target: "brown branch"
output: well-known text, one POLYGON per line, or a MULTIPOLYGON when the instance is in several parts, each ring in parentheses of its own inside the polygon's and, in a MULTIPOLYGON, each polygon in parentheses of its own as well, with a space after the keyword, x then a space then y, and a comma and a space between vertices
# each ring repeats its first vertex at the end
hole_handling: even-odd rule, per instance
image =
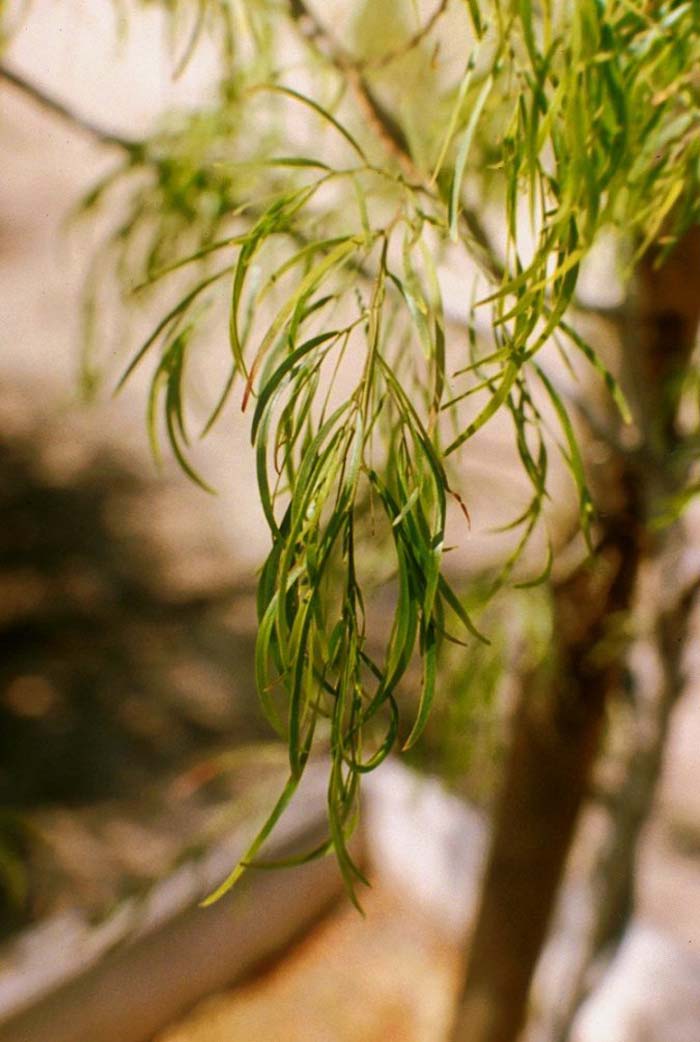
MULTIPOLYGON (((386 151, 399 165, 403 173, 413 181, 421 191, 433 196, 433 191, 427 178, 414 162, 407 137, 400 125, 376 97, 363 75, 364 64, 353 57, 338 43, 331 32, 311 9, 304 0, 290 0, 291 17, 301 35, 352 87, 358 105, 371 129, 386 151)), ((493 281, 500 282, 504 271, 481 219, 474 211, 462 206, 460 212, 463 234, 480 265, 493 281)), ((448 4, 444 0, 420 32, 421 37, 430 32, 448 4)), ((397 53, 393 52, 387 60, 394 58, 397 53)))
POLYGON ((359 105, 370 127, 386 149, 399 164, 406 175, 412 178, 420 178, 420 174, 413 161, 406 136, 399 124, 381 104, 371 90, 362 74, 361 66, 336 40, 329 30, 303 0, 290 0, 290 9, 293 20, 304 39, 331 64, 352 87, 359 105))
POLYGON ((376 59, 368 59, 358 63, 359 67, 380 69, 385 67, 392 62, 405 55, 420 45, 430 34, 435 26, 447 9, 449 0, 442 0, 422 27, 418 30, 402 45, 376 59))
POLYGON ((638 456, 638 450, 625 447, 616 436, 613 430, 609 428, 602 419, 598 417, 585 396, 572 388, 565 387, 562 383, 546 364, 540 361, 539 366, 561 399, 567 401, 588 429, 590 435, 608 447, 614 453, 622 458, 638 456))
POLYGON ((75 112, 63 103, 20 74, 12 70, 4 64, 0 64, 0 79, 16 89, 42 108, 68 123, 76 129, 104 145, 115 146, 133 155, 142 147, 139 142, 121 136, 105 129, 83 116, 75 112))
MULTIPOLYGON (((567 1042, 577 1013, 589 995, 596 980, 592 967, 610 962, 634 911, 637 854, 641 832, 649 816, 663 767, 667 738, 673 712, 687 684, 682 662, 689 638, 690 619, 698 597, 700 582, 696 579, 685 589, 680 583, 680 593, 671 605, 658 612, 647 638, 656 649, 662 669, 662 679, 658 688, 643 674, 636 676, 633 691, 637 687, 632 722, 625 723, 634 736, 626 756, 622 783, 607 795, 605 806, 608 813, 606 834, 597 853, 589 885, 594 914, 579 942, 579 954, 571 977, 560 986, 556 1003, 540 1033, 550 1042, 567 1042)), ((656 576, 673 574, 676 551, 672 548, 655 561, 656 576)))
MULTIPOLYGON (((358 103, 370 127, 389 153, 400 165, 404 173, 416 181, 421 191, 429 191, 426 179, 413 162, 408 141, 401 127, 371 91, 360 71, 360 64, 346 53, 303 0, 289 0, 292 17, 304 39, 311 45, 345 77, 354 89, 358 103)), ((101 144, 120 148, 134 157, 143 151, 143 144, 108 130, 76 112, 43 89, 0 62, 0 81, 5 81, 39 106, 101 144)), ((478 215, 464 207, 461 212, 464 235, 483 269, 495 282, 500 281, 503 273, 487 232, 478 215)), ((434 25, 442 11, 443 4, 424 27, 426 33, 434 25)))

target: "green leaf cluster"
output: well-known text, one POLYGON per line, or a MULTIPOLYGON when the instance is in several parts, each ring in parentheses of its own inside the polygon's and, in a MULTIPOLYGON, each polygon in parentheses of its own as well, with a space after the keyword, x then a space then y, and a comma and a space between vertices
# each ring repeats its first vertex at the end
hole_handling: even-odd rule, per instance
MULTIPOLYGON (((320 744, 329 754, 329 841, 314 854, 334 849, 350 887, 361 878, 346 845, 356 820, 359 778, 381 762, 399 738, 410 748, 424 729, 435 693, 438 649, 454 623, 479 636, 442 568, 448 501, 464 507, 453 477, 457 459, 492 417, 505 410, 513 421, 515 446, 533 494, 526 509, 510 526, 521 534, 492 589, 508 580, 541 519, 548 493, 548 427, 554 425, 578 497, 581 526, 593 546, 593 508, 567 399, 537 355, 554 339, 567 366, 569 354, 581 354, 605 382, 625 420, 630 412, 614 379, 570 319, 581 264, 604 228, 620 228, 635 259, 653 242, 666 250, 698 216, 700 172, 700 5, 693 0, 646 3, 624 0, 472 0, 440 8, 425 29, 408 32, 413 13, 397 23, 397 54, 418 49, 439 67, 441 31, 462 41, 462 74, 448 85, 435 74, 439 128, 406 134, 384 104, 376 53, 360 59, 341 45, 317 8, 294 2, 198 5, 202 20, 211 8, 237 29, 225 49, 218 95, 210 110, 182 115, 148 140, 129 147, 122 162, 85 201, 90 210, 110 191, 128 186, 123 218, 103 249, 124 280, 154 286, 193 277, 129 364, 125 377, 156 351, 148 419, 155 447, 159 408, 173 452, 189 475, 204 484, 187 461, 186 360, 196 342, 203 301, 228 287, 230 374, 203 427, 209 430, 237 385, 250 427, 262 507, 272 547, 259 581, 256 673, 263 709, 289 748, 289 783, 267 824, 219 894, 254 860, 320 744), (378 653, 368 623, 361 543, 382 531, 395 604, 378 653), (441 293, 441 264, 454 253, 478 275, 465 289, 459 333, 450 332, 441 293), (402 726, 399 686, 416 654, 422 663, 421 696, 413 724, 402 726), (505 231, 502 243, 494 242, 469 202, 488 184, 488 197, 501 200, 505 231), (490 336, 477 338, 474 322, 480 313, 489 320, 490 336), (311 132, 293 130, 302 113, 311 132)), ((551 549, 537 582, 547 580, 552 559, 551 549)))

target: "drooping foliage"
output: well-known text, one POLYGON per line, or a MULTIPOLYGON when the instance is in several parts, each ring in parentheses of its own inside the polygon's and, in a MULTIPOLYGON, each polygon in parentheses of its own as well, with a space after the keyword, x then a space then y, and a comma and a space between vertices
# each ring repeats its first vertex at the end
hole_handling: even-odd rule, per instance
POLYGON ((217 894, 229 887, 258 850, 294 793, 318 741, 330 756, 328 843, 318 853, 334 848, 350 886, 360 876, 347 850, 361 775, 379 764, 401 737, 404 748, 418 740, 434 698, 440 643, 481 636, 442 571, 448 509, 469 516, 459 484, 459 463, 477 432, 499 411, 508 411, 532 497, 514 526, 522 534, 499 579, 506 580, 535 530, 547 498, 548 452, 544 413, 559 426, 559 441, 579 497, 581 525, 592 546, 594 513, 566 400, 537 354, 554 339, 563 361, 581 354, 602 377, 625 419, 629 415, 621 390, 572 320, 580 266, 603 230, 615 229, 629 265, 654 242, 667 249, 698 216, 700 169, 700 4, 694 0, 468 0, 437 3, 430 11, 408 0, 374 3, 307 4, 304 0, 203 0, 198 4, 163 2, 171 24, 175 73, 215 41, 218 75, 208 106, 170 115, 147 140, 112 140, 121 157, 82 205, 87 213, 117 193, 119 218, 98 250, 90 292, 115 270, 127 295, 159 292, 164 315, 128 363, 122 381, 141 365, 153 366, 148 416, 154 447, 162 429, 184 470, 205 485, 188 460, 187 373, 210 343, 200 327, 204 301, 228 298, 229 375, 202 426, 207 431, 232 399, 249 419, 261 503, 272 543, 259 583, 256 673, 264 713, 289 746, 290 779, 264 830, 217 894), (376 633, 365 604, 377 585, 362 564, 365 546, 381 542, 390 616, 376 633), (416 718, 407 728, 400 714, 400 683, 419 657, 422 688, 416 718), (463 293, 445 309, 441 275, 446 265, 463 274, 463 293), (502 212, 503 235, 489 234, 481 216, 486 204, 502 212), (474 332, 483 315, 489 332, 474 332))

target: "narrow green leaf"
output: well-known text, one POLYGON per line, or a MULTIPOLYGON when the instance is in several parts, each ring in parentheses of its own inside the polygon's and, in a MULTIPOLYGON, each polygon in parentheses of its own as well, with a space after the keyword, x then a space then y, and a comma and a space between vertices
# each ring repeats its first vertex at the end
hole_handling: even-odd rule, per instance
POLYGON ((309 107, 334 127, 351 146, 364 164, 369 165, 368 160, 362 148, 353 136, 330 112, 314 99, 292 88, 279 84, 262 84, 254 88, 254 90, 282 94, 309 107))
POLYGON ((413 747, 422 734, 426 726, 434 698, 437 664, 437 648, 435 627, 431 625, 427 627, 426 646, 424 650, 424 676, 423 683, 417 716, 412 729, 401 750, 408 751, 413 747))
POLYGON ((299 784, 299 776, 291 776, 287 782, 272 812, 244 854, 224 881, 200 903, 200 907, 207 907, 219 900, 233 887, 245 871, 247 866, 254 858, 274 828, 289 804, 299 784))
POLYGON ((489 94, 493 87, 494 79, 491 74, 484 82, 475 101, 466 127, 461 139, 457 155, 454 174, 452 182, 448 213, 450 235, 453 241, 458 241, 458 223, 461 189, 467 161, 474 136, 481 114, 489 94))

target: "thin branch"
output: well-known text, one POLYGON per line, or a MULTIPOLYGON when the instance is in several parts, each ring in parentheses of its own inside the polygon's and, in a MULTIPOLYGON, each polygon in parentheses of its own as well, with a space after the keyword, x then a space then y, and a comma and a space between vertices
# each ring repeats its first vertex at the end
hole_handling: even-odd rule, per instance
POLYGON ((118 135, 101 127, 85 117, 75 112, 63 103, 20 74, 12 70, 4 64, 0 64, 0 81, 5 81, 41 107, 102 144, 117 147, 132 154, 138 152, 141 147, 140 142, 118 135))
POLYGON ((371 128, 387 150, 399 164, 406 175, 412 178, 420 177, 412 158, 408 141, 404 132, 398 123, 376 98, 362 74, 361 66, 336 40, 330 31, 303 0, 290 0, 290 10, 292 18, 303 38, 333 66, 352 87, 363 113, 371 128))
POLYGON ((375 59, 369 59, 358 62, 358 66, 364 68, 382 69, 395 60, 405 55, 420 45, 430 34, 435 26, 447 9, 449 0, 442 0, 422 27, 418 30, 403 44, 375 59))
POLYGON ((579 313, 584 316, 589 316, 607 322, 617 330, 619 331, 624 324, 628 317, 628 309, 623 304, 619 305, 605 305, 585 303, 577 296, 573 302, 572 307, 579 313))
MULTIPOLYGON (((302 0, 290 0, 291 14, 303 37, 346 78, 353 88, 360 106, 371 128, 387 150, 399 163, 404 173, 421 183, 421 188, 426 188, 426 180, 413 162, 408 141, 401 127, 375 96, 361 74, 359 64, 347 54, 302 0)), ((143 143, 111 132, 71 109, 46 91, 0 62, 0 80, 6 82, 42 108, 103 145, 117 147, 133 156, 142 151, 143 143)), ((461 215, 465 231, 472 248, 478 251, 482 265, 498 282, 502 275, 502 268, 495 254, 487 232, 478 216, 470 210, 464 208, 461 215)), ((441 11, 436 11, 432 20, 433 25, 441 11)))
POLYGON ((619 440, 614 433, 596 414, 585 397, 572 388, 565 387, 557 378, 548 366, 540 360, 538 364, 557 393, 561 398, 566 400, 575 411, 588 429, 590 435, 605 445, 614 453, 622 458, 632 458, 637 455, 637 450, 625 447, 619 440))
MULTIPOLYGON (((574 972, 564 984, 564 994, 559 990, 556 1009, 551 1010, 551 1022, 545 1025, 544 1037, 553 1042, 566 1042, 570 1037, 572 1023, 596 981, 592 968, 602 963, 608 965, 619 945, 634 908, 633 882, 640 834, 649 816, 663 766, 668 732, 674 710, 688 685, 682 663, 689 639, 690 620, 696 608, 700 586, 697 576, 689 584, 676 586, 674 602, 658 611, 646 639, 656 650, 663 674, 657 686, 645 675, 636 675, 637 696, 634 700, 633 721, 627 724, 634 738, 624 760, 623 781, 606 795, 605 806, 608 812, 606 836, 598 849, 590 881, 593 909, 591 920, 579 938, 580 950, 574 972)), ((673 573, 672 561, 677 555, 667 550, 655 561, 657 577, 673 573)))
MULTIPOLYGON (((359 64, 340 47, 326 28, 310 10, 303 0, 290 0, 291 14, 303 37, 350 82, 370 126, 389 153, 399 162, 404 172, 419 182, 421 189, 428 191, 426 179, 414 164, 407 139, 402 129, 371 91, 361 74, 359 64)), ((143 151, 143 143, 109 131, 73 110, 39 86, 0 62, 0 78, 30 99, 39 106, 101 144, 120 148, 134 157, 143 151)), ((472 250, 478 253, 481 265, 496 281, 500 281, 503 271, 479 215, 464 207, 461 214, 464 231, 472 250)), ((431 28, 442 11, 438 9, 431 20, 431 28)))
MULTIPOLYGON (((389 154, 397 161, 404 174, 416 182, 423 191, 433 194, 427 178, 414 162, 407 137, 399 124, 378 99, 363 76, 363 63, 352 57, 336 40, 331 32, 311 9, 304 0, 290 0, 290 14, 301 35, 352 87, 358 104, 370 128, 389 154)), ((487 231, 479 216, 467 207, 461 206, 460 215, 464 234, 481 265, 497 283, 503 278, 503 267, 496 254, 487 231)), ((447 6, 445 1, 438 8, 420 32, 421 37, 431 30, 447 6)), ((392 52, 391 58, 396 56, 396 52, 392 52)))

